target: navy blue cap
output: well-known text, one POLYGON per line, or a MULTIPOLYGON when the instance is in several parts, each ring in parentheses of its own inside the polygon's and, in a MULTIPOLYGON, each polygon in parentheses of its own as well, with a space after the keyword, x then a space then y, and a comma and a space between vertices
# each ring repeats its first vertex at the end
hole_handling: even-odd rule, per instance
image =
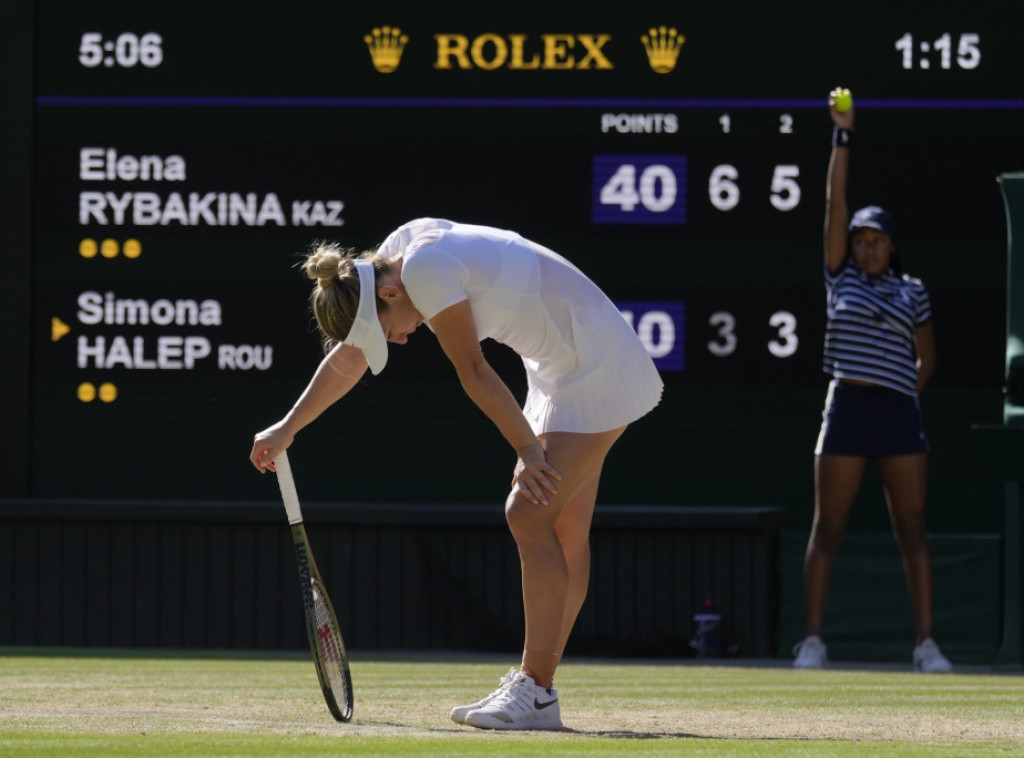
POLYGON ((850 221, 847 231, 851 234, 863 228, 872 228, 890 236, 894 236, 894 224, 892 218, 888 212, 879 206, 867 206, 856 211, 850 221))

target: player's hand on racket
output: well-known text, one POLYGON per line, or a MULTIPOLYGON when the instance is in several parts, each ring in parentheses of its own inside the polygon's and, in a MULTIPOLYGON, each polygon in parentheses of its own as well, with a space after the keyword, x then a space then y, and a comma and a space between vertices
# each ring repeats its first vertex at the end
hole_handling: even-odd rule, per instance
POLYGON ((547 462, 544 449, 539 443, 533 443, 517 450, 518 458, 512 482, 513 491, 517 490, 532 503, 538 505, 549 505, 550 496, 558 493, 557 484, 562 478, 559 472, 547 462))
POLYGON ((294 436, 284 426, 283 421, 269 427, 255 435, 250 460, 257 470, 264 474, 267 470, 276 472, 274 461, 278 455, 289 447, 294 440, 294 436))

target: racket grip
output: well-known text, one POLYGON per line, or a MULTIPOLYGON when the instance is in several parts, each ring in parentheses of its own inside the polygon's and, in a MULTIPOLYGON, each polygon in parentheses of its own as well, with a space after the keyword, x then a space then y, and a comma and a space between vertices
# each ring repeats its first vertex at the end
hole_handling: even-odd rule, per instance
POLYGON ((300 505, 289 460, 286 451, 281 451, 274 461, 279 486, 289 523, 294 525, 303 522, 300 505))

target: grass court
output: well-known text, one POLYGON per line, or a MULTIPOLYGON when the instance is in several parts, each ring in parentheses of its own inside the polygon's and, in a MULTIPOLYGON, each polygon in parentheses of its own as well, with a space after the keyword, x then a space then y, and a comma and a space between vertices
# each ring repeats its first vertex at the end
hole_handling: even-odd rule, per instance
POLYGON ((793 671, 787 661, 731 661, 702 666, 700 661, 565 661, 556 677, 565 728, 562 732, 492 732, 456 725, 447 718, 451 706, 474 701, 491 691, 516 657, 352 654, 351 662, 356 702, 354 719, 349 724, 335 723, 325 707, 308 654, 286 654, 44 649, 0 649, 0 755, 9 756, 421 756, 863 756, 956 756, 1019 755, 1024 746, 1024 674, 973 667, 948 675, 915 675, 908 666, 836 666, 826 671, 793 671))

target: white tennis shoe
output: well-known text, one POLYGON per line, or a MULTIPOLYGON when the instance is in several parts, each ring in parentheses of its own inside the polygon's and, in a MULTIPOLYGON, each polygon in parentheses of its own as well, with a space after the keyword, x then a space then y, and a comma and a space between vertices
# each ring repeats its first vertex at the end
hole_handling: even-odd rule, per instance
POLYGON ((532 678, 523 672, 518 672, 512 682, 487 704, 466 714, 464 723, 478 728, 516 730, 560 730, 563 726, 560 717, 560 710, 557 691, 553 687, 548 689, 538 686, 532 678))
POLYGON ((951 663, 941 652, 938 646, 931 638, 927 638, 913 650, 913 662, 915 671, 923 673, 950 673, 953 669, 951 663))
POLYGON ((793 647, 793 653, 797 656, 792 666, 797 669, 819 669, 827 667, 828 659, 826 646, 818 636, 812 634, 793 647))
POLYGON ((470 705, 458 706, 452 709, 450 716, 455 723, 464 724, 468 713, 484 706, 488 704, 505 690, 512 682, 518 672, 516 668, 512 667, 506 675, 501 678, 497 689, 479 701, 470 705))

